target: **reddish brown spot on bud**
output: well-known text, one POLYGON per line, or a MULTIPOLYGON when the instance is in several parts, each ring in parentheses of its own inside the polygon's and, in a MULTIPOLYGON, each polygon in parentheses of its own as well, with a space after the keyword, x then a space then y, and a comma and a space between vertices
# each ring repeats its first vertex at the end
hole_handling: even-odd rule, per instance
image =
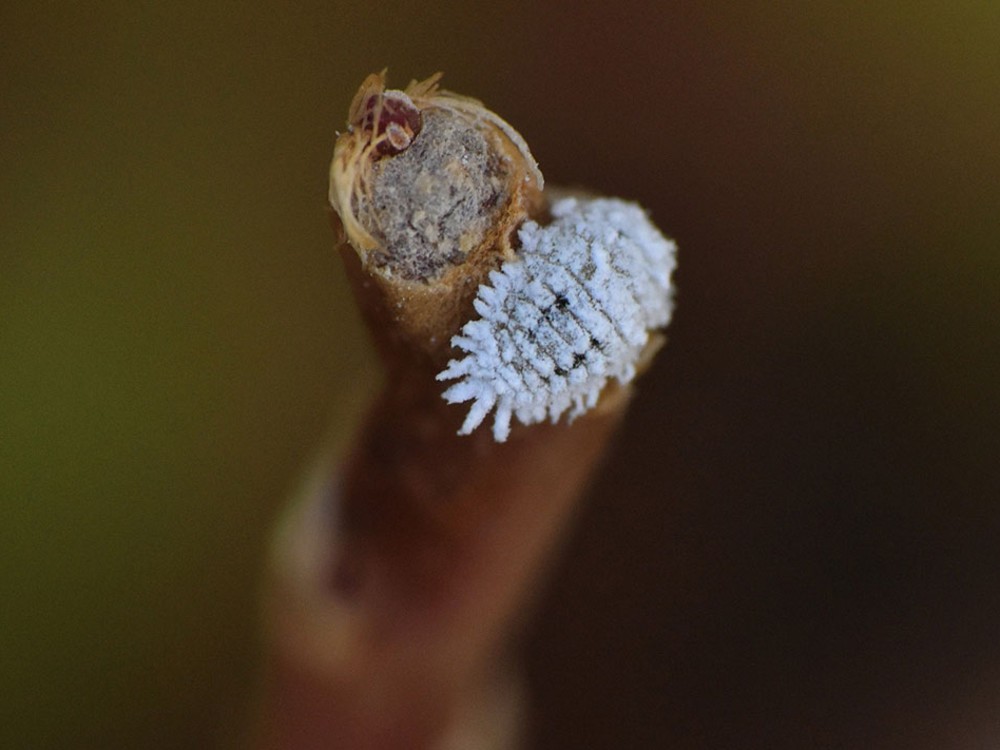
POLYGON ((406 95, 399 92, 391 91, 370 96, 365 104, 360 127, 367 131, 374 130, 373 138, 377 139, 384 134, 385 138, 380 140, 376 150, 378 155, 395 155, 408 148, 413 139, 418 135, 422 127, 422 117, 420 112, 406 95))

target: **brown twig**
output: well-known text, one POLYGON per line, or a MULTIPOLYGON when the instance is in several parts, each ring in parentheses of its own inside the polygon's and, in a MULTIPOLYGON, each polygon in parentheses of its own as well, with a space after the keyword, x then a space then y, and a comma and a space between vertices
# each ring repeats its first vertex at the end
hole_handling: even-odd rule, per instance
POLYGON ((507 643, 528 602, 543 565, 629 401, 630 387, 611 383, 603 391, 597 406, 572 423, 518 425, 503 444, 483 429, 460 437, 463 409, 443 401, 437 376, 452 354, 451 339, 473 315, 472 300, 489 273, 516 256, 516 231, 526 220, 546 214, 541 176, 520 135, 477 102, 438 90, 436 77, 400 92, 384 91, 384 73, 366 79, 351 108, 349 131, 338 138, 331 175, 331 201, 337 213, 334 220, 349 277, 386 368, 386 383, 340 469, 323 462, 289 515, 277 540, 267 597, 272 657, 258 744, 270 748, 436 748, 462 730, 470 748, 511 739, 500 727, 516 724, 506 683, 507 643))

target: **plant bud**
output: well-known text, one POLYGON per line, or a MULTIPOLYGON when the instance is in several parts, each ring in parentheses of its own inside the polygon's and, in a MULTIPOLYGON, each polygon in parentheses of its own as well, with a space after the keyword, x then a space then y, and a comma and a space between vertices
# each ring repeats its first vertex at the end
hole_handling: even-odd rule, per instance
POLYGON ((543 176, 523 139, 512 127, 478 101, 438 89, 439 74, 420 82, 413 81, 405 90, 385 90, 385 72, 368 76, 351 104, 348 130, 337 138, 330 174, 330 202, 342 223, 344 239, 357 254, 363 271, 378 288, 377 309, 367 311, 370 324, 390 323, 395 336, 439 359, 447 349, 449 339, 469 316, 476 289, 504 261, 515 257, 513 243, 517 228, 542 206, 543 176))

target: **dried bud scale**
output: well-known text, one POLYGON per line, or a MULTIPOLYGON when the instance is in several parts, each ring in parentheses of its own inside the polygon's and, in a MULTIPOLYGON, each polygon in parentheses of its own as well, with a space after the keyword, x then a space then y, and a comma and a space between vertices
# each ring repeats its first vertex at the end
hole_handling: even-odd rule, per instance
POLYGON ((538 224, 544 204, 542 175, 522 138, 509 125, 478 102, 437 89, 438 76, 410 84, 405 91, 385 90, 384 73, 368 77, 351 105, 349 131, 338 138, 331 170, 330 201, 341 220, 345 237, 378 292, 376 311, 368 316, 377 336, 391 336, 393 346, 427 353, 439 380, 457 380, 442 393, 448 403, 473 402, 459 433, 470 433, 495 409, 493 436, 500 443, 508 438, 512 416, 527 425, 569 414, 572 419, 596 405, 608 383, 628 384, 654 344, 655 330, 668 324, 672 305, 671 276, 675 263, 675 246, 654 227, 639 206, 615 199, 567 198, 553 203, 549 224, 538 224), (463 356, 447 362, 457 349, 463 356))

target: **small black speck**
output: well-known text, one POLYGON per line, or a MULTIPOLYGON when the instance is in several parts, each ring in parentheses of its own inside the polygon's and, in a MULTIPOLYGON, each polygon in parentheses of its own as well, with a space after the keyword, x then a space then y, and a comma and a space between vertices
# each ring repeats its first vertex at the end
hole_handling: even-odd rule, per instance
POLYGON ((560 367, 556 367, 554 371, 556 375, 563 376, 567 375, 568 374, 567 370, 564 369, 560 367))
POLYGON ((586 353, 576 353, 574 355, 573 366, 574 368, 578 367, 584 363, 586 359, 586 353))
POLYGON ((557 295, 555 300, 554 305, 561 310, 569 306, 569 301, 564 294, 557 295))

